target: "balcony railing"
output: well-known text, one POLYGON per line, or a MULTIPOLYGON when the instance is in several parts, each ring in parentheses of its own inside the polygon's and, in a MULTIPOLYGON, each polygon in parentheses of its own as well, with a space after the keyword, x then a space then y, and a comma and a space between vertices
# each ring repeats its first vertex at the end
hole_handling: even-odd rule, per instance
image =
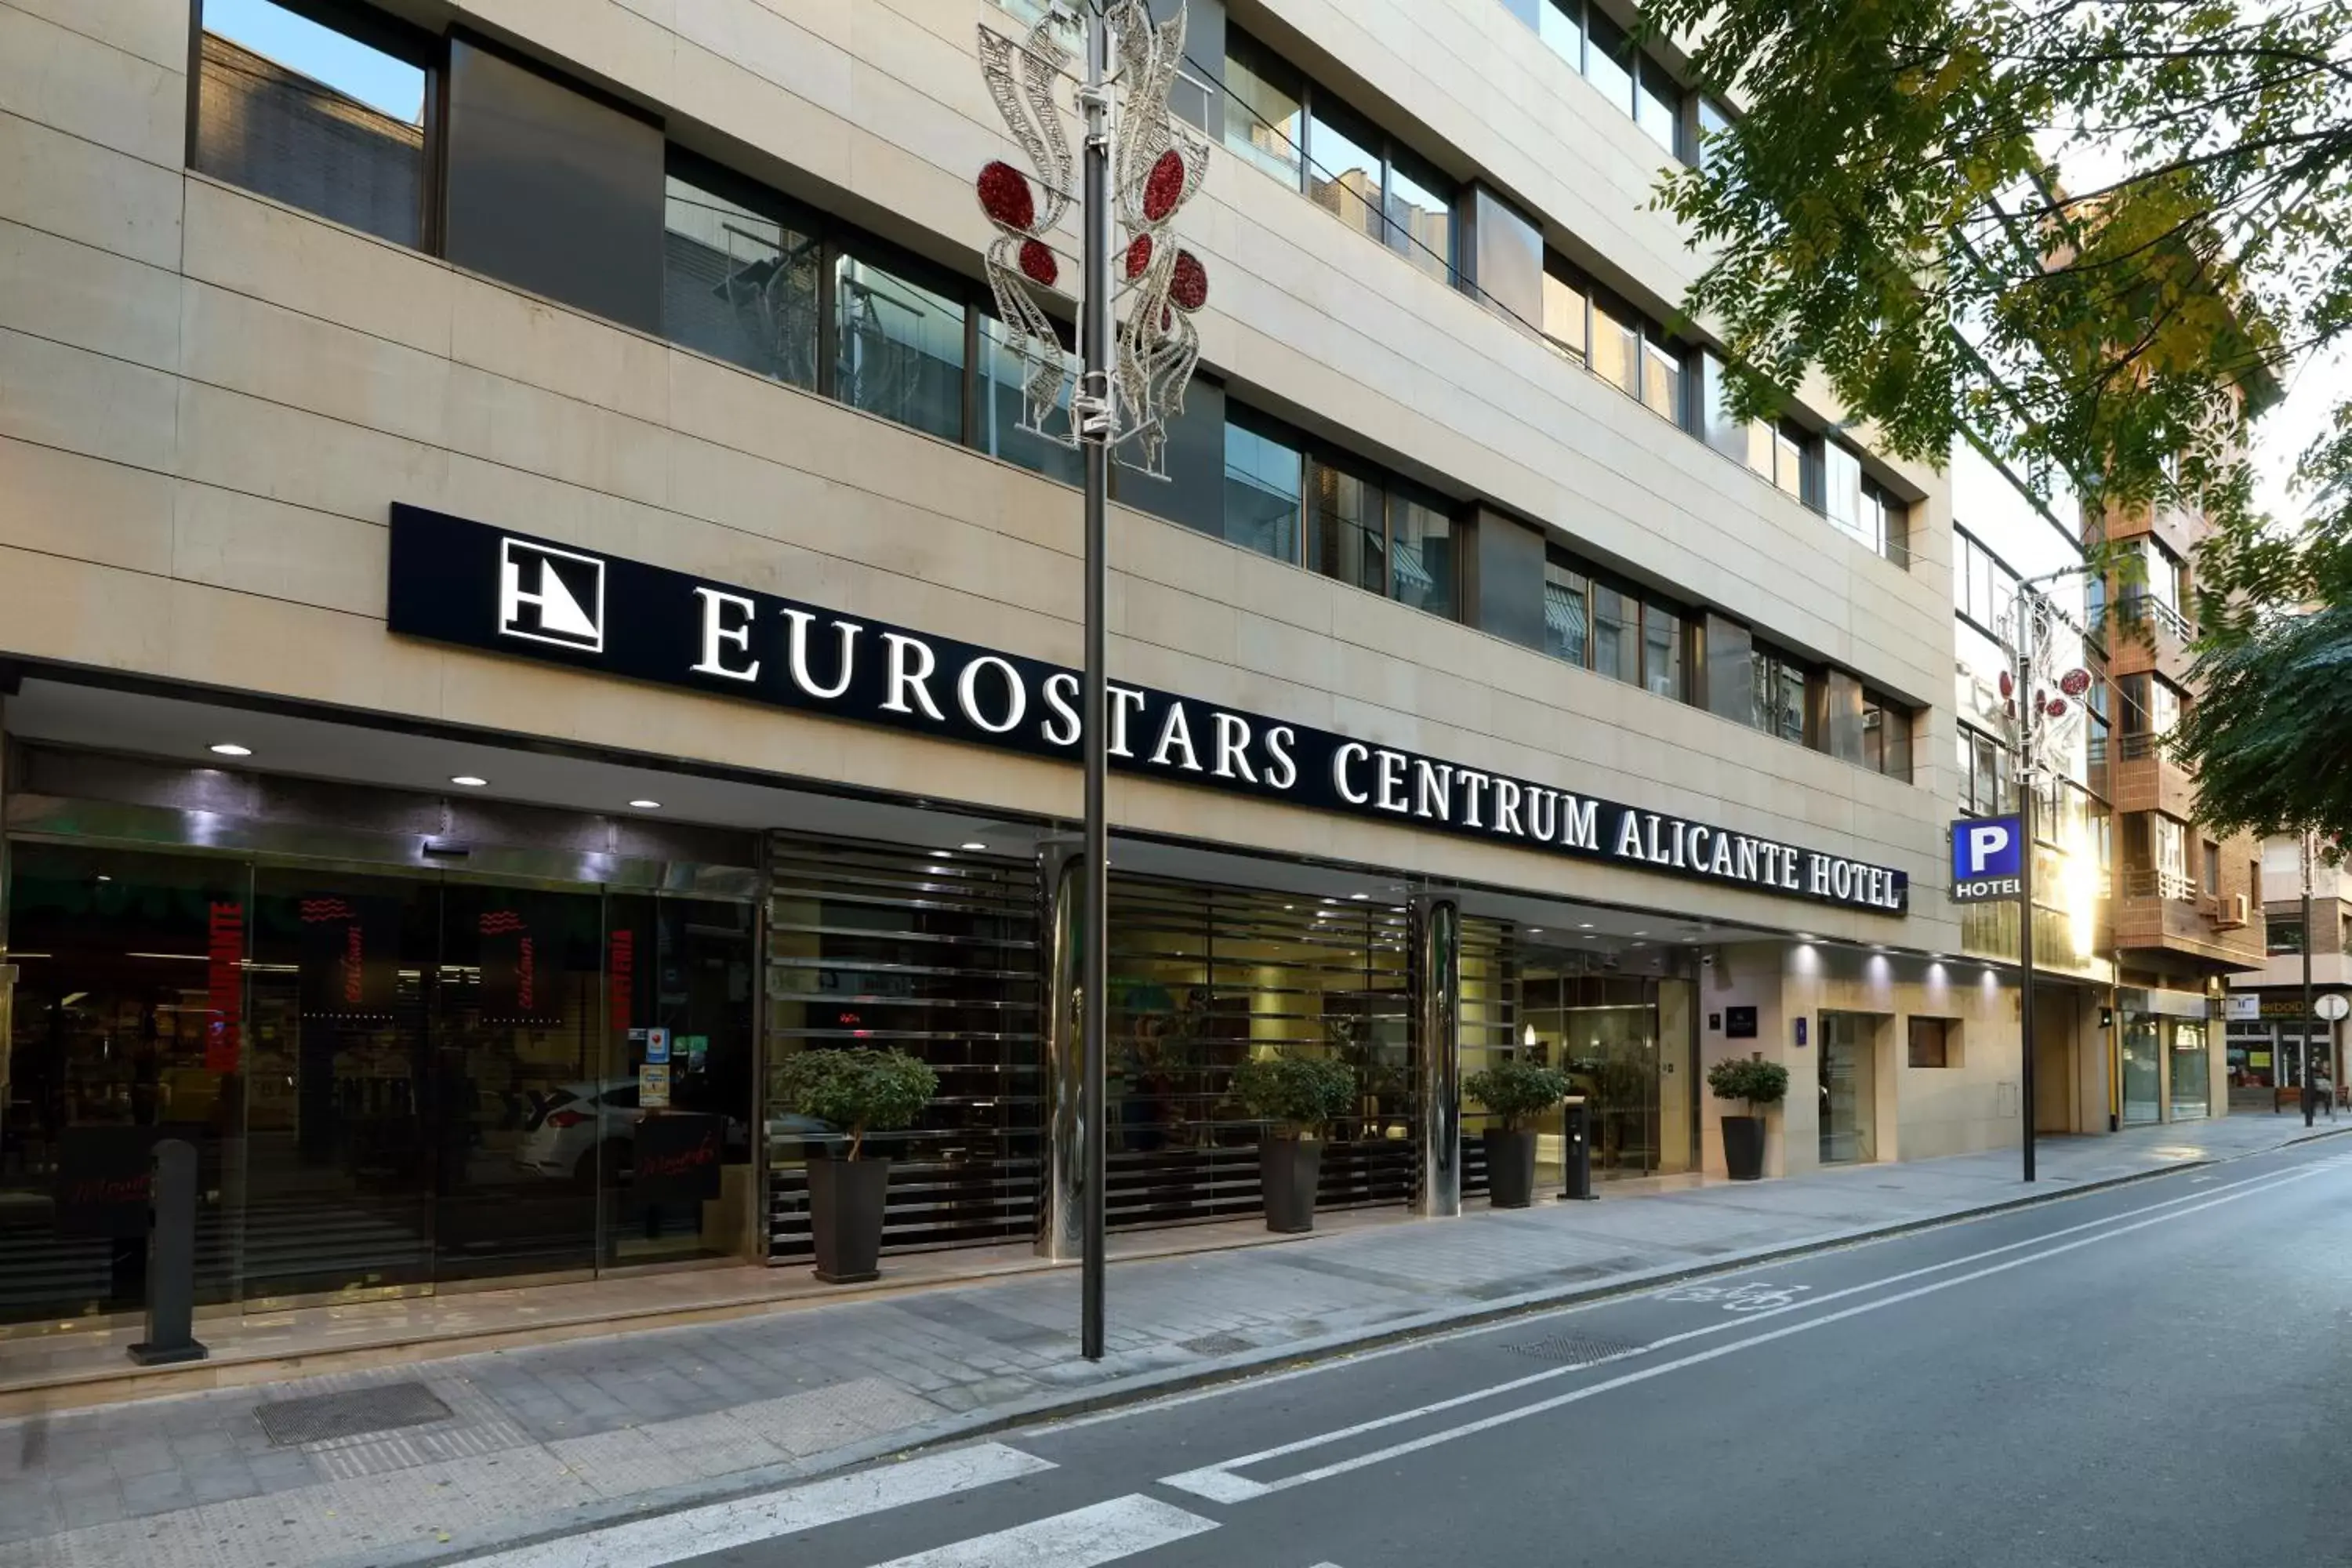
POLYGON ((2118 738, 2118 748, 2121 758, 2127 761, 2139 760, 2165 755, 2168 735, 2149 731, 2126 731, 2118 738))
POLYGON ((2116 603, 2116 619, 2125 622, 2146 621, 2178 642, 2184 644, 2193 639, 2194 628, 2179 609, 2148 593, 2142 592, 2124 595, 2116 603))
POLYGON ((2194 881, 2184 873, 2158 869, 2126 869, 2123 879, 2125 895, 2131 898, 2158 898, 2193 902, 2197 897, 2194 881))

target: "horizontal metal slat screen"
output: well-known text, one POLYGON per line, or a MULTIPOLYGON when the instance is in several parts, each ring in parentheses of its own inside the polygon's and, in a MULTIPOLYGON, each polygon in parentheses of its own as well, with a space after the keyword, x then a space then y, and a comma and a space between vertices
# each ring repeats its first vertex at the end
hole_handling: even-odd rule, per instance
MULTIPOLYGON (((1513 927, 1489 919, 1465 917, 1460 923, 1462 976, 1459 1028, 1463 1079, 1513 1051, 1519 1007, 1520 957, 1513 927)), ((1488 1184, 1483 1132, 1494 1118, 1465 1097, 1462 1119, 1462 1192, 1465 1197, 1485 1194, 1488 1184)))
MULTIPOLYGON (((1034 862, 776 834, 771 837, 766 997, 769 1065, 805 1048, 897 1047, 927 1062, 940 1077, 940 1095, 914 1130, 867 1135, 867 1152, 892 1160, 883 1247, 901 1251, 1029 1238, 1036 1225, 1042 1146, 1042 1007, 1044 986, 1039 880, 1034 862)), ((772 1260, 804 1259, 812 1249, 804 1161, 836 1150, 845 1131, 789 1114, 770 1094, 768 1242, 772 1260)))
POLYGON ((1334 1056, 1357 1068, 1360 1092, 1355 1112, 1335 1128, 1324 1157, 1318 1203, 1330 1209, 1408 1201, 1416 1163, 1408 1039, 1407 920, 1403 910, 1387 905, 1115 875, 1110 914, 1108 1217, 1112 1226, 1135 1227, 1245 1215, 1260 1208, 1257 1148, 1264 1128, 1232 1099, 1233 1070, 1250 1055, 1275 1050, 1334 1056))

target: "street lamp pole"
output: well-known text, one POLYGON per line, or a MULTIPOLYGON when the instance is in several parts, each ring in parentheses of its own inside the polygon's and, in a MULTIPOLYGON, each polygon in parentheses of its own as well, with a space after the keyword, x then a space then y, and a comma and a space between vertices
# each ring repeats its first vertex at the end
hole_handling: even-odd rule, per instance
POLYGON ((1112 223, 1108 98, 1110 29, 1098 5, 1087 6, 1085 83, 1080 98, 1085 119, 1082 185, 1083 271, 1082 383, 1072 410, 1085 456, 1084 586, 1082 930, 1079 937, 1082 1073, 1080 1134, 1083 1153, 1082 1355, 1098 1361, 1105 1354, 1105 1304, 1108 899, 1107 521, 1113 430, 1111 265, 1112 223))
POLYGON ((2312 1076, 2311 1037, 2314 1011, 2312 963, 2314 860, 2316 853, 2315 834, 2307 828, 2300 837, 2301 913, 2303 931, 2301 945, 2301 1011, 2298 1026, 2302 1103, 2306 1127, 2313 1126, 2315 1121, 2316 1097, 2312 1076))

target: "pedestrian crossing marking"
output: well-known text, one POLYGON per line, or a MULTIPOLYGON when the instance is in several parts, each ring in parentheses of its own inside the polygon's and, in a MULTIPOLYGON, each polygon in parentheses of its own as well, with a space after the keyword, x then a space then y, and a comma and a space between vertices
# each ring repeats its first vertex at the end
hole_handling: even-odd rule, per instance
POLYGON ((467 1561, 463 1568, 656 1568, 1054 1469, 1055 1464, 1002 1444, 984 1443, 740 1499, 554 1540, 467 1561))
POLYGON ((1000 1568, 1012 1563, 1025 1568, 1094 1568, 1217 1528, 1216 1522, 1146 1495, 1131 1495, 894 1560, 877 1568, 1000 1568))

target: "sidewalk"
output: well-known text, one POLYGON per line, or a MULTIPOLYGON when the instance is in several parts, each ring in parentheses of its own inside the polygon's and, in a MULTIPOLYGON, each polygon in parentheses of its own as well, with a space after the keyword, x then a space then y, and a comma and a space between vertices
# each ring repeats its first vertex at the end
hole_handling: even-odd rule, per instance
POLYGON ((2310 1136, 2298 1117, 2253 1115, 2042 1144, 2038 1190, 2021 1185, 2015 1151, 1899 1164, 1850 1167, 1775 1183, 1723 1184, 1508 1213, 1473 1207, 1459 1220, 1360 1226, 1291 1243, 1118 1265, 1109 1272, 1109 1356, 1093 1366, 1077 1359, 1076 1275, 1061 1270, 696 1324, 0 1422, 0 1568, 325 1568, 436 1561, 628 1514, 736 1493, 1019 1418, 1126 1398, 1456 1322, 2274 1148, 2310 1136), (368 1430, 274 1447, 255 1405, 331 1394, 368 1430), (413 1424, 386 1429, 382 1420, 404 1403, 413 1424))

